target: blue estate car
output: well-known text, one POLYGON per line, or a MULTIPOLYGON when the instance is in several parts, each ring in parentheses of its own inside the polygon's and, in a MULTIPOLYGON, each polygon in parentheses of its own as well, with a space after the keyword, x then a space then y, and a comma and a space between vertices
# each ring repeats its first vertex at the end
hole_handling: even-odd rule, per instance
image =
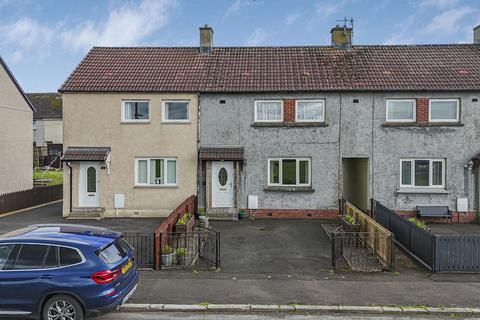
POLYGON ((122 234, 108 229, 81 225, 59 224, 49 224, 47 225, 34 225, 8 233, 0 237, 0 316, 24 316, 41 318, 45 320, 63 319, 72 320, 80 320, 87 316, 95 316, 114 310, 127 300, 135 291, 138 280, 138 270, 135 260, 134 249, 122 238, 122 234))

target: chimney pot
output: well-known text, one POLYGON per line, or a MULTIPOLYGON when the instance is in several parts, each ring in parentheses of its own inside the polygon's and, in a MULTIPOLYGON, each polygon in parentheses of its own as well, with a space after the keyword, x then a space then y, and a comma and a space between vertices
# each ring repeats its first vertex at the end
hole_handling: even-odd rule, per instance
POLYGON ((477 26, 473 29, 474 33, 474 44, 480 44, 480 25, 477 26))
POLYGON ((347 49, 351 47, 352 46, 352 42, 353 28, 349 27, 336 25, 335 27, 331 29, 331 38, 332 46, 337 49, 347 49))
POLYGON ((206 24, 204 26, 199 28, 200 32, 200 48, 199 46, 200 53, 204 53, 207 54, 211 52, 213 45, 213 29, 206 24))

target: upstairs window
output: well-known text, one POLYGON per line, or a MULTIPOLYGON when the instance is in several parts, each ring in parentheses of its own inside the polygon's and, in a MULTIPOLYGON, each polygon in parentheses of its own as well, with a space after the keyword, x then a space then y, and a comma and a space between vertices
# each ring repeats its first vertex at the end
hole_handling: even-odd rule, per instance
POLYGON ((137 185, 142 186, 177 186, 177 173, 176 158, 137 158, 136 161, 135 172, 136 170, 136 176, 135 180, 137 185))
POLYGON ((123 101, 122 106, 122 122, 147 122, 150 120, 149 113, 149 101, 123 101))
POLYGON ((400 169, 401 173, 400 182, 401 187, 439 188, 445 188, 445 159, 402 159, 400 163, 400 169))
POLYGON ((429 122, 459 122, 459 99, 431 99, 429 102, 429 122))
POLYGON ((284 159, 277 158, 273 159, 268 159, 268 185, 273 186, 310 186, 311 182, 310 181, 310 159, 306 158, 302 158, 294 159, 286 158, 284 159))
POLYGON ((254 116, 255 122, 283 122, 283 101, 279 100, 270 100, 268 101, 265 100, 261 101, 255 101, 255 105, 254 116))
POLYGON ((416 122, 416 101, 413 99, 393 99, 391 100, 387 100, 386 109, 386 122, 416 122))
POLYGON ((297 100, 296 103, 295 108, 296 122, 325 122, 325 105, 323 100, 297 100))
POLYGON ((163 122, 190 122, 190 101, 163 101, 163 122))

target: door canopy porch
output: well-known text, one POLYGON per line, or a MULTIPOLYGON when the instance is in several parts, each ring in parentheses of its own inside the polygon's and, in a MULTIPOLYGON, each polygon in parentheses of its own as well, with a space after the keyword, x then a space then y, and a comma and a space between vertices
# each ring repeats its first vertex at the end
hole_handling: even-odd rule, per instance
POLYGON ((244 148, 241 146, 201 146, 199 150, 199 160, 215 161, 219 160, 232 161, 244 161, 244 148))

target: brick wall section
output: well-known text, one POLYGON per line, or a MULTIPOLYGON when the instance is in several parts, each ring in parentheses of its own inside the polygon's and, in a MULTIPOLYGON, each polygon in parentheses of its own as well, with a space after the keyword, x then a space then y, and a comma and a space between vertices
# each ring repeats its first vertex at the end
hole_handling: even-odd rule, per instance
POLYGON ((291 99, 286 99, 283 101, 284 105, 283 104, 284 112, 284 122, 287 123, 294 123, 295 121, 295 100, 291 99))
POLYGON ((314 219, 337 219, 339 212, 337 209, 325 210, 296 209, 258 209, 256 210, 249 210, 250 216, 257 218, 292 218, 299 219, 297 218, 314 219))
MULTIPOLYGON (((477 219, 477 213, 475 212, 460 212, 462 213, 454 212, 452 210, 452 223, 457 223, 458 221, 461 223, 472 223, 476 221, 477 219)), ((416 212, 414 211, 397 211, 397 213, 407 218, 416 217, 416 212)), ((427 222, 433 222, 438 223, 447 222, 447 218, 423 218, 421 219, 427 222)))
POLYGON ((429 114, 428 110, 429 106, 429 99, 423 98, 418 98, 420 99, 416 99, 416 119, 418 124, 424 124, 424 125, 428 124, 429 120, 429 114))

